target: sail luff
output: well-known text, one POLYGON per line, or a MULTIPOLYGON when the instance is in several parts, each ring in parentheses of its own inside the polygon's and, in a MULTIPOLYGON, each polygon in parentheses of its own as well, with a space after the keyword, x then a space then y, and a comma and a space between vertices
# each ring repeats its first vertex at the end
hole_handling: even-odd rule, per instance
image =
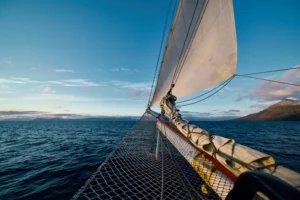
POLYGON ((155 91, 151 102, 151 106, 158 105, 163 96, 165 96, 173 82, 174 83, 173 94, 179 98, 192 94, 212 86, 230 78, 235 74, 237 61, 237 51, 236 34, 233 9, 232 0, 182 0, 178 7, 176 15, 168 41, 158 78, 155 91), (189 30, 185 29, 189 26, 189 30), (195 10, 195 17, 193 14, 195 10), (180 53, 178 58, 178 51, 180 53))

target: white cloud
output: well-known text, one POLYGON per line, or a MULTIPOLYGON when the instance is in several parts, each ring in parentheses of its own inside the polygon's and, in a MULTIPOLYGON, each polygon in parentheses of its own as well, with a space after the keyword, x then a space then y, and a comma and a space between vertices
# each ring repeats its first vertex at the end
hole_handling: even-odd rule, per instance
POLYGON ((150 90, 151 88, 151 82, 134 82, 118 81, 111 81, 111 83, 115 86, 122 88, 127 88, 136 90, 140 89, 138 90, 150 90))
POLYGON ((139 71, 135 69, 132 69, 134 70, 127 68, 114 68, 112 69, 111 70, 111 71, 116 72, 123 72, 134 73, 139 71))
POLYGON ((43 89, 43 93, 55 93, 55 90, 54 90, 49 87, 46 87, 43 89))
POLYGON ((8 65, 11 65, 13 63, 9 60, 3 60, 4 63, 8 65))
MULTIPOLYGON (((130 99, 122 98, 93 98, 80 96, 76 96, 67 94, 58 94, 44 93, 46 94, 42 94, 30 95, 21 97, 22 100, 39 101, 81 101, 89 102, 94 101, 108 101, 106 102, 115 101, 127 101, 130 99)), ((137 99, 133 101, 139 101, 141 100, 137 99)))
POLYGON ((63 69, 56 69, 53 71, 60 73, 73 73, 74 71, 73 70, 63 69))
MULTIPOLYGON (((243 96, 241 96, 235 101, 240 101, 246 98, 259 100, 262 101, 276 101, 281 100, 287 98, 300 98, 300 87, 272 82, 268 82, 266 81, 258 87, 255 91, 243 96)), ((300 70, 296 69, 294 70, 290 70, 285 73, 275 80, 283 82, 286 82, 296 84, 300 84, 300 70)), ((269 79, 271 78, 267 78, 265 79, 269 79)))
POLYGON ((24 100, 39 101, 96 101, 97 99, 90 98, 86 97, 82 97, 78 96, 63 94, 39 94, 37 95, 32 95, 25 97, 21 98, 24 100))
POLYGON ((16 78, 6 79, 0 78, 0 83, 12 83, 19 84, 32 83, 36 83, 39 81, 33 81, 27 78, 16 78))
POLYGON ((91 87, 102 86, 106 86, 106 84, 104 83, 98 83, 84 79, 72 79, 64 80, 44 81, 40 81, 32 80, 28 78, 16 78, 6 79, 0 78, 0 85, 1 83, 8 84, 27 84, 32 83, 47 84, 52 84, 70 87, 91 87))
POLYGON ((136 96, 134 97, 140 96, 144 96, 148 97, 150 92, 150 90, 140 90, 139 89, 131 91, 130 96, 136 96))
POLYGON ((98 83, 94 82, 84 79, 68 79, 70 80, 53 81, 48 81, 47 83, 60 85, 70 87, 83 87, 83 86, 87 87, 104 86, 107 84, 103 83, 98 83))

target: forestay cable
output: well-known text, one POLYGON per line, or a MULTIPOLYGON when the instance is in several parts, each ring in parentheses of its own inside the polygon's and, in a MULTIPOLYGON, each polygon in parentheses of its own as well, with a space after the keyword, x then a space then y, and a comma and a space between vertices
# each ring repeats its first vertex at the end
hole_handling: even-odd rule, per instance
POLYGON ((255 77, 246 75, 236 74, 236 76, 239 76, 251 78, 261 80, 272 82, 283 84, 295 86, 300 86, 299 84, 288 83, 286 82, 279 81, 273 80, 262 78, 255 77))
MULTIPOLYGON (((185 38, 184 41, 181 51, 179 58, 179 59, 181 58, 184 52, 183 52, 185 48, 184 47, 186 46, 186 42, 189 35, 192 23, 195 16, 196 11, 198 6, 199 0, 197 0, 197 2, 195 6, 195 10, 194 8, 192 19, 189 25, 189 27, 185 38)), ((174 76, 173 74, 172 84, 175 84, 177 78, 178 70, 180 70, 180 65, 182 60, 178 60, 180 61, 179 62, 176 68, 175 69, 174 76)), ((195 26, 193 30, 192 29, 192 34, 193 34, 195 30, 195 26)), ((193 40, 194 39, 190 40, 193 41, 193 40)), ((197 20, 198 22, 198 19, 197 20)), ((185 22, 184 23, 185 25, 185 22)))
MULTIPOLYGON (((278 72, 282 71, 291 70, 300 69, 300 66, 296 66, 298 67, 289 68, 285 68, 276 70, 271 70, 267 71, 257 72, 245 74, 237 74, 234 76, 241 76, 245 77, 250 78, 261 80, 272 82, 283 84, 295 86, 300 86, 299 84, 290 83, 279 81, 273 80, 262 78, 261 78, 250 76, 248 75, 262 74, 267 73, 278 72)), ((222 83, 210 90, 209 91, 202 94, 198 96, 182 101, 176 102, 179 103, 187 102, 193 100, 194 100, 201 97, 206 95, 206 94, 210 93, 215 90, 219 88, 225 84, 229 81, 231 81, 231 77, 230 79, 226 80, 222 83)))
POLYGON ((246 75, 253 75, 260 74, 269 73, 283 71, 289 70, 300 69, 300 66, 296 66, 298 67, 289 68, 285 68, 276 70, 265 71, 261 72, 257 72, 245 74, 241 74, 245 76, 246 75))
POLYGON ((164 26, 163 33, 161 40, 160 46, 159 48, 159 52, 156 64, 155 72, 154 75, 151 88, 149 96, 148 105, 150 104, 152 94, 155 80, 157 76, 155 75, 157 75, 157 71, 158 69, 159 63, 161 56, 163 44, 167 30, 168 21, 173 1, 171 0, 169 0, 169 3, 167 12, 164 26))

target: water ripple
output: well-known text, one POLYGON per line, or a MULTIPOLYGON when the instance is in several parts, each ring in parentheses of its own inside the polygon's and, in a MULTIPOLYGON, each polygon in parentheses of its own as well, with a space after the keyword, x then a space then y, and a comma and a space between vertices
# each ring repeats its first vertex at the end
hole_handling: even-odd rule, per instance
MULTIPOLYGON (((0 122, 0 199, 70 199, 75 193, 84 183, 119 142, 130 128, 133 126, 134 122, 66 122, 0 122)), ((290 168, 300 172, 300 124, 296 122, 196 122, 196 124, 212 133, 235 139, 238 142, 276 157, 277 161, 290 168)))

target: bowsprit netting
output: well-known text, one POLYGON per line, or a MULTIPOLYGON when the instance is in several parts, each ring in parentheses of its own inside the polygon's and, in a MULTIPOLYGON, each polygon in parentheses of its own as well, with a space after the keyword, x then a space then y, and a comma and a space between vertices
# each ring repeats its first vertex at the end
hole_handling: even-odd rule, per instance
POLYGON ((193 168, 166 138, 163 134, 158 134, 156 127, 156 119, 152 115, 144 114, 143 116, 115 149, 86 183, 76 194, 72 199, 219 199, 218 195, 213 192, 209 187, 206 187, 208 191, 203 193, 201 187, 206 184, 193 168))

